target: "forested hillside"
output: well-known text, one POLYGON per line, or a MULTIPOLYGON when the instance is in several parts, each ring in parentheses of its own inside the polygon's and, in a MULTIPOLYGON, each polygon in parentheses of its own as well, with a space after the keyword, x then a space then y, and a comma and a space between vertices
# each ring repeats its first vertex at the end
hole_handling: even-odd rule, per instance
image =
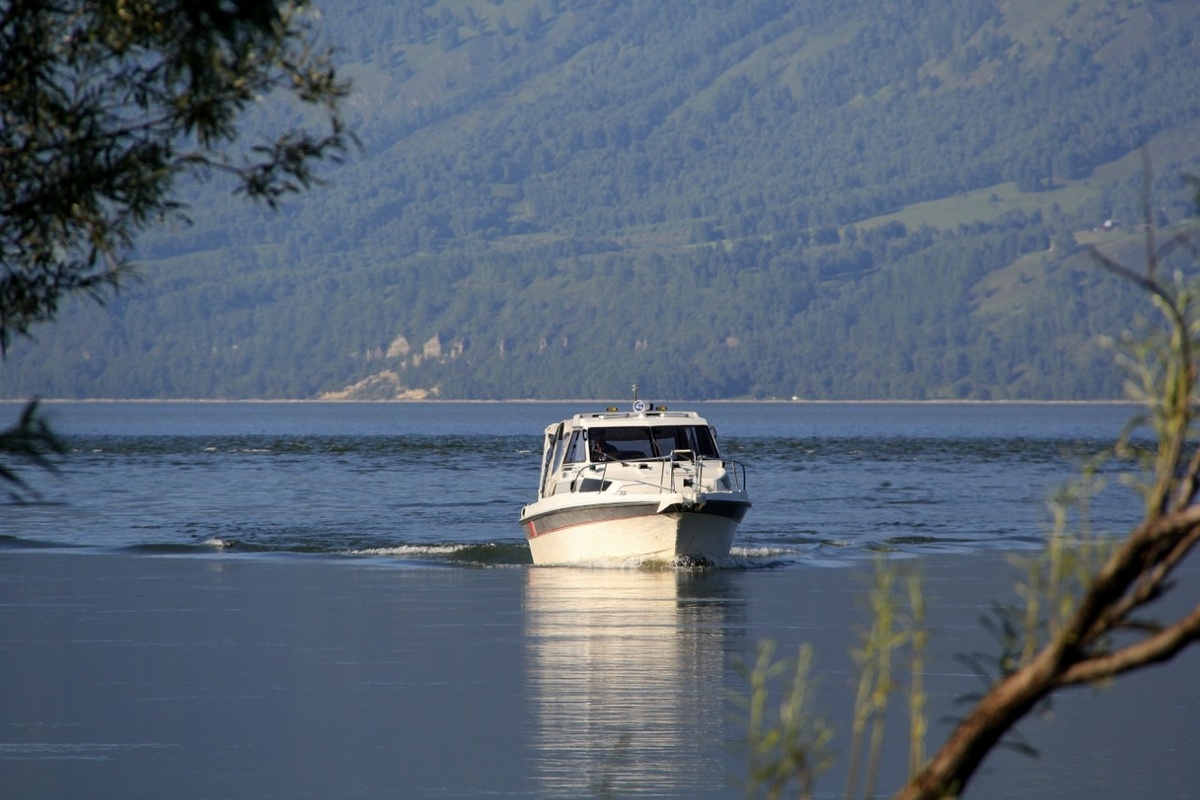
POLYGON ((329 184, 270 213, 247 208, 216 178, 188 194, 192 224, 155 231, 140 242, 141 278, 102 308, 81 301, 16 345, 0 368, 1 396, 203 398, 621 398, 637 382, 644 396, 663 398, 1082 399, 1120 397, 1121 376, 1096 338, 1131 326, 1136 292, 1091 263, 1079 246, 1096 243, 1135 266, 1142 255, 1143 147, 1153 166, 1153 221, 1160 236, 1185 223, 1196 211, 1181 173, 1200 173, 1200 5, 1191 0, 784 0, 676 3, 652 0, 339 0, 325 3, 321 22, 355 88, 348 114, 364 150, 323 173, 329 184))

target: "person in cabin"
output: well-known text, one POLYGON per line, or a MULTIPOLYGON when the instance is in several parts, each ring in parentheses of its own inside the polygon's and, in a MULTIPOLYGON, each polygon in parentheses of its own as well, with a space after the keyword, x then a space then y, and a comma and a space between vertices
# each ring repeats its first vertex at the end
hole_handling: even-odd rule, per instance
POLYGON ((591 455, 592 461, 597 462, 603 462, 617 457, 617 449, 611 444, 607 442, 605 432, 601 429, 594 429, 590 431, 591 455))

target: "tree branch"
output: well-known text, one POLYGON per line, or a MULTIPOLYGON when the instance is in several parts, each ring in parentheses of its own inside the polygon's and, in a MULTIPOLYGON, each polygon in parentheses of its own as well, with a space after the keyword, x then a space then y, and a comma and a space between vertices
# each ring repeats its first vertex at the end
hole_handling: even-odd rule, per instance
MULTIPOLYGON (((1200 449, 1186 457, 1195 412, 1197 367, 1193 360, 1193 315, 1200 285, 1172 287, 1159 281, 1158 269, 1163 258, 1181 247, 1198 256, 1196 229, 1176 235, 1160 248, 1155 243, 1149 198, 1150 159, 1144 150, 1145 178, 1142 201, 1145 226, 1145 272, 1132 270, 1092 247, 1089 252, 1101 266, 1146 291, 1165 316, 1165 346, 1152 349, 1142 377, 1146 416, 1129 424, 1118 439, 1117 452, 1132 444, 1133 428, 1152 422, 1156 439, 1153 460, 1153 486, 1145 486, 1145 517, 1093 576, 1064 625, 1019 668, 995 681, 921 772, 895 796, 904 800, 933 800, 961 793, 991 749, 1030 711, 1057 689, 1109 678, 1171 658, 1200 637, 1200 605, 1165 627, 1130 617, 1133 613, 1166 593, 1172 573, 1200 540, 1200 507, 1194 504, 1200 472, 1200 449), (1119 632, 1137 640, 1115 649, 1110 635, 1119 632)), ((1200 203, 1200 181, 1192 179, 1200 203)))
POLYGON ((1169 660, 1190 643, 1200 640, 1200 604, 1186 616, 1153 636, 1110 653, 1080 661, 1064 671, 1053 684, 1057 687, 1062 687, 1087 683, 1109 678, 1144 666, 1169 660))
POLYGON ((1191 506, 1179 512, 1150 520, 1137 528, 1097 574, 1064 632, 1070 640, 1081 645, 1094 640, 1111 629, 1136 608, 1152 599, 1172 570, 1190 550, 1200 535, 1200 506, 1191 506))
MULTIPOLYGON (((53 432, 39 411, 39 399, 33 399, 25 406, 17 423, 0 431, 0 453, 28 462, 34 466, 53 472, 56 466, 51 456, 64 453, 67 447, 53 432)), ((16 469, 0 461, 0 486, 5 486, 13 499, 21 499, 25 493, 36 495, 16 469)))

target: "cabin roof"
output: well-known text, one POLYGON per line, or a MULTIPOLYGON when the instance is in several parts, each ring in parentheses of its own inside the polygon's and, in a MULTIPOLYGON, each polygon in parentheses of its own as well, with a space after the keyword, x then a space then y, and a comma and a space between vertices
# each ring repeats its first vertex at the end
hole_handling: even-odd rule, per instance
POLYGON ((704 419, 694 412, 686 411, 664 411, 648 411, 640 413, 630 412, 600 412, 574 415, 569 422, 571 427, 576 428, 641 426, 684 423, 693 424, 707 424, 704 419))

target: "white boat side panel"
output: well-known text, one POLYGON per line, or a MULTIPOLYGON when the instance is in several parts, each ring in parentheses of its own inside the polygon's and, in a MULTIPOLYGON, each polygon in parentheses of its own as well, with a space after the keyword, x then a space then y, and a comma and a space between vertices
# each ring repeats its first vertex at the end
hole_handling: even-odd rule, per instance
POLYGON ((618 562, 671 561, 680 556, 709 559, 718 559, 728 555, 738 523, 737 519, 716 515, 686 512, 658 514, 651 508, 643 515, 618 519, 584 522, 530 538, 529 543, 534 563, 539 565, 618 562))

